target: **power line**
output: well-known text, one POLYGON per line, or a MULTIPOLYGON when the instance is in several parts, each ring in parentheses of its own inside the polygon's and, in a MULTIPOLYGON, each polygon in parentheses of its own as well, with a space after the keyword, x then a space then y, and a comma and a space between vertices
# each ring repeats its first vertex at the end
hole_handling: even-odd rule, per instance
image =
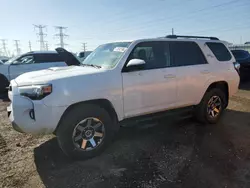
POLYGON ((60 42, 58 45, 63 48, 64 48, 65 45, 68 45, 64 43, 64 38, 70 36, 68 35, 63 32, 67 27, 57 26, 54 27, 58 30, 59 33, 54 35, 59 38, 60 42))
POLYGON ((43 30, 44 29, 47 27, 44 25, 34 25, 35 29, 38 28, 38 33, 37 34, 39 37, 40 49, 41 51, 45 49, 45 43, 44 38, 46 35, 43 30))
POLYGON ((15 45, 16 49, 17 56, 18 55, 21 53, 21 49, 19 48, 19 44, 20 40, 14 40, 15 45))
MULTIPOLYGON (((178 16, 179 15, 175 15, 170 17, 163 16, 162 18, 154 19, 148 21, 142 22, 136 26, 140 26, 136 28, 136 29, 137 33, 139 31, 143 31, 148 30, 149 27, 156 26, 163 22, 169 23, 173 22, 176 23, 176 21, 183 20, 183 16, 182 15, 178 16)), ((218 8, 227 6, 231 4, 236 3, 239 1, 237 0, 232 0, 230 1, 218 4, 212 5, 211 6, 195 10, 189 11, 191 12, 186 13, 186 16, 190 17, 191 15, 191 17, 197 14, 198 13, 206 11, 211 10, 218 8)), ((105 32, 105 36, 113 35, 114 33, 121 32, 125 32, 129 31, 130 32, 135 29, 133 26, 133 28, 128 27, 126 28, 117 30, 110 32, 105 32)), ((248 4, 247 2, 246 4, 248 4)), ((186 18, 188 17, 184 17, 186 18)))
POLYGON ((32 51, 31 42, 30 40, 29 43, 29 50, 32 51))

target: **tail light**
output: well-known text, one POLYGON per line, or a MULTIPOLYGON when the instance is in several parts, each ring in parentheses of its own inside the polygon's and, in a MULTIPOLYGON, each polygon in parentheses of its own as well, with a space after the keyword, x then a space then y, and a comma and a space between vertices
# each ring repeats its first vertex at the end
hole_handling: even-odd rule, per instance
POLYGON ((238 73, 239 75, 240 73, 240 64, 237 62, 232 63, 234 64, 234 67, 238 73))

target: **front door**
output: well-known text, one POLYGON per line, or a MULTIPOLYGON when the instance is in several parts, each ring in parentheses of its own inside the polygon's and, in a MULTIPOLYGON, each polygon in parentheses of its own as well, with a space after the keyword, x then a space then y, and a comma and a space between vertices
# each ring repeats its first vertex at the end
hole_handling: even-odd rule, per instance
POLYGON ((134 59, 140 59, 144 60, 146 64, 142 70, 135 70, 131 69, 128 71, 122 72, 123 84, 124 107, 124 111, 125 117, 130 117, 135 116, 161 111, 171 107, 175 105, 176 99, 176 68, 171 67, 168 43, 160 41, 162 42, 141 42, 134 48, 125 64, 125 68, 129 60, 134 59))

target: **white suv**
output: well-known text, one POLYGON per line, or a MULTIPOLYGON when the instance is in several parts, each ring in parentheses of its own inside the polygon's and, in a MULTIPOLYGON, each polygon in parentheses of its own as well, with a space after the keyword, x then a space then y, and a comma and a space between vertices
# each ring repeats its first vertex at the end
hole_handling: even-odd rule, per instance
MULTIPOLYGON (((57 137, 61 148, 67 155, 78 158, 86 158, 95 156, 103 150, 116 134, 123 121, 129 119, 133 121, 155 114, 160 114, 172 109, 180 109, 190 107, 199 121, 206 123, 216 123, 224 110, 227 106, 229 97, 237 92, 239 83, 238 66, 232 54, 218 38, 208 37, 176 36, 172 35, 163 38, 138 40, 127 42, 118 42, 101 45, 92 53, 86 59, 81 66, 72 66, 60 68, 55 68, 23 74, 11 82, 9 93, 9 97, 12 102, 8 108, 9 116, 13 126, 16 131, 36 134, 40 133, 47 134, 54 133, 57 137)), ((67 61, 78 61, 62 52, 67 61)))

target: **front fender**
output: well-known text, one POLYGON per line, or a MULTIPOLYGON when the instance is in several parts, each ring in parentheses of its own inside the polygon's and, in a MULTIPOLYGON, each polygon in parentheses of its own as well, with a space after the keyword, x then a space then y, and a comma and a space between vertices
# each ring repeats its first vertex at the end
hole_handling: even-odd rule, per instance
POLYGON ((108 72, 110 73, 103 73, 95 74, 87 76, 87 75, 80 77, 72 77, 65 79, 57 80, 53 82, 52 81, 53 93, 43 99, 44 104, 48 106, 65 106, 67 107, 73 104, 79 103, 92 100, 105 99, 109 101, 113 106, 117 114, 119 120, 123 119, 123 99, 122 86, 121 73, 114 73, 108 72))

